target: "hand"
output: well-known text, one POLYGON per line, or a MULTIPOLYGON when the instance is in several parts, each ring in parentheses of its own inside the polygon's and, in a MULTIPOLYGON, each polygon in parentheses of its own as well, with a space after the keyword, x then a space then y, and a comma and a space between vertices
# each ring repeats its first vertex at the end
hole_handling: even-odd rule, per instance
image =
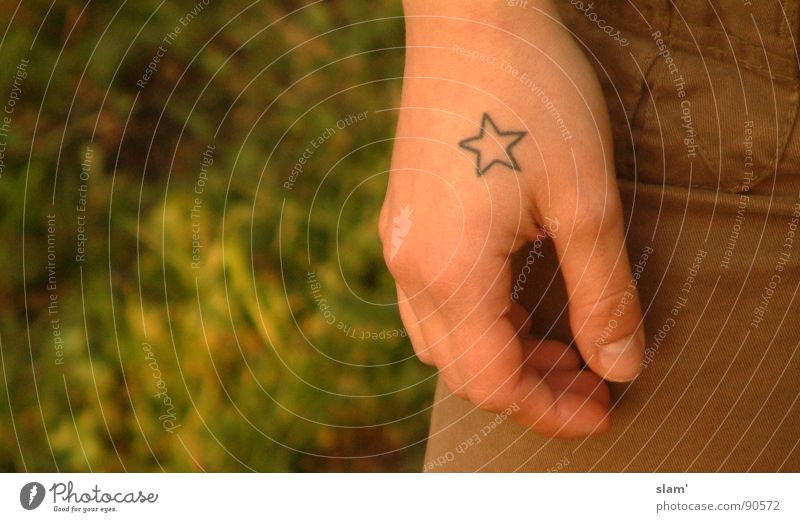
POLYGON ((639 298, 630 286, 631 274, 623 238, 623 217, 615 180, 608 117, 596 77, 584 55, 560 24, 550 1, 533 1, 525 9, 508 7, 505 2, 465 1, 414 2, 406 1, 407 45, 405 80, 388 190, 380 218, 380 230, 387 264, 396 281, 400 313, 418 358, 437 367, 450 391, 484 409, 497 412, 511 408, 514 419, 544 434, 569 438, 609 430, 609 391, 603 379, 627 382, 639 373, 644 344, 639 298), (529 337, 531 316, 511 299, 511 254, 536 237, 548 233, 554 242, 568 291, 570 324, 577 348, 591 371, 583 370, 578 354, 563 343, 529 337))

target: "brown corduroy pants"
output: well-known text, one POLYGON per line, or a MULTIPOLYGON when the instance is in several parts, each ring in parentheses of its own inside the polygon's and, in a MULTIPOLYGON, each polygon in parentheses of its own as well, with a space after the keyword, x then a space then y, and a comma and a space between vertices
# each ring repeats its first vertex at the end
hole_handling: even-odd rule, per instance
MULTIPOLYGON (((436 395, 424 471, 800 471, 800 130, 797 125, 800 81, 795 40, 800 19, 796 2, 773 0, 758 3, 685 0, 620 0, 589 7, 587 2, 563 1, 562 18, 595 65, 612 115, 617 173, 627 216, 626 241, 644 312, 647 344, 642 374, 630 385, 611 384, 614 426, 610 433, 574 441, 543 437, 501 415, 489 414, 454 396, 440 383, 436 395)), ((516 262, 515 275, 526 262, 531 267, 520 302, 533 312, 534 333, 570 342, 566 313, 566 297, 553 250, 546 245, 533 257, 524 248, 516 262)))

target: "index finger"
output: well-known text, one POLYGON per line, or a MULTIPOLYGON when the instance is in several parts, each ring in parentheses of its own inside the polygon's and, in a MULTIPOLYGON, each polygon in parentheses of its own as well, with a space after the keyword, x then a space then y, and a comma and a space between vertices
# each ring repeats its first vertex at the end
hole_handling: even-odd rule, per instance
MULTIPOLYGON (((574 389, 563 385, 556 391, 532 365, 525 364, 525 357, 518 331, 508 314, 511 303, 509 293, 504 291, 504 284, 498 284, 482 293, 483 286, 466 283, 440 310, 451 326, 451 343, 456 353, 456 364, 465 380, 463 387, 471 402, 483 409, 495 412, 508 411, 512 418, 542 434, 563 437, 577 437, 608 430, 611 426, 606 406, 594 400, 584 392, 588 372, 574 371, 574 389)), ((498 281, 510 281, 510 269, 507 263, 498 281)), ((563 371, 559 378, 564 383, 563 371)))
POLYGON ((560 215, 560 229, 552 235, 568 293, 570 325, 578 348, 590 368, 602 377, 614 381, 627 381, 636 377, 641 369, 645 341, 641 309, 637 286, 632 276, 624 239, 624 222, 619 194, 614 179, 607 181, 600 190, 591 193, 587 190, 577 196, 572 208, 572 215, 560 215))

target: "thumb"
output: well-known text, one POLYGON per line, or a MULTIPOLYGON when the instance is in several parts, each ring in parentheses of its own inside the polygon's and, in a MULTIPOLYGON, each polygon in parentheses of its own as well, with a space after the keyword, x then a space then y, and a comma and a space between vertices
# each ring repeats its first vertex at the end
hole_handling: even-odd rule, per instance
POLYGON ((568 293, 570 326, 577 346, 590 369, 603 378, 613 381, 630 381, 640 373, 645 341, 640 302, 636 284, 632 277, 624 240, 624 222, 619 194, 615 181, 611 179, 597 192, 581 194, 567 214, 544 220, 546 227, 553 238, 568 293))

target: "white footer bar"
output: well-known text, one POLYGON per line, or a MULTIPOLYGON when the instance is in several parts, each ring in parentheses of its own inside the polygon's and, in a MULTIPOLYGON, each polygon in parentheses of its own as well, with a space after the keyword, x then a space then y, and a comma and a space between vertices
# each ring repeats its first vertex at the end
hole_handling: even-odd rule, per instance
POLYGON ((800 520, 800 476, 792 474, 589 474, 520 474, 516 475, 394 474, 260 474, 33 474, 0 474, 0 521, 75 520, 141 521, 143 516, 156 520, 187 516, 219 521, 219 517, 247 517, 243 519, 323 521, 473 521, 489 522, 549 520, 575 520, 583 515, 594 520, 748 520, 800 520))

